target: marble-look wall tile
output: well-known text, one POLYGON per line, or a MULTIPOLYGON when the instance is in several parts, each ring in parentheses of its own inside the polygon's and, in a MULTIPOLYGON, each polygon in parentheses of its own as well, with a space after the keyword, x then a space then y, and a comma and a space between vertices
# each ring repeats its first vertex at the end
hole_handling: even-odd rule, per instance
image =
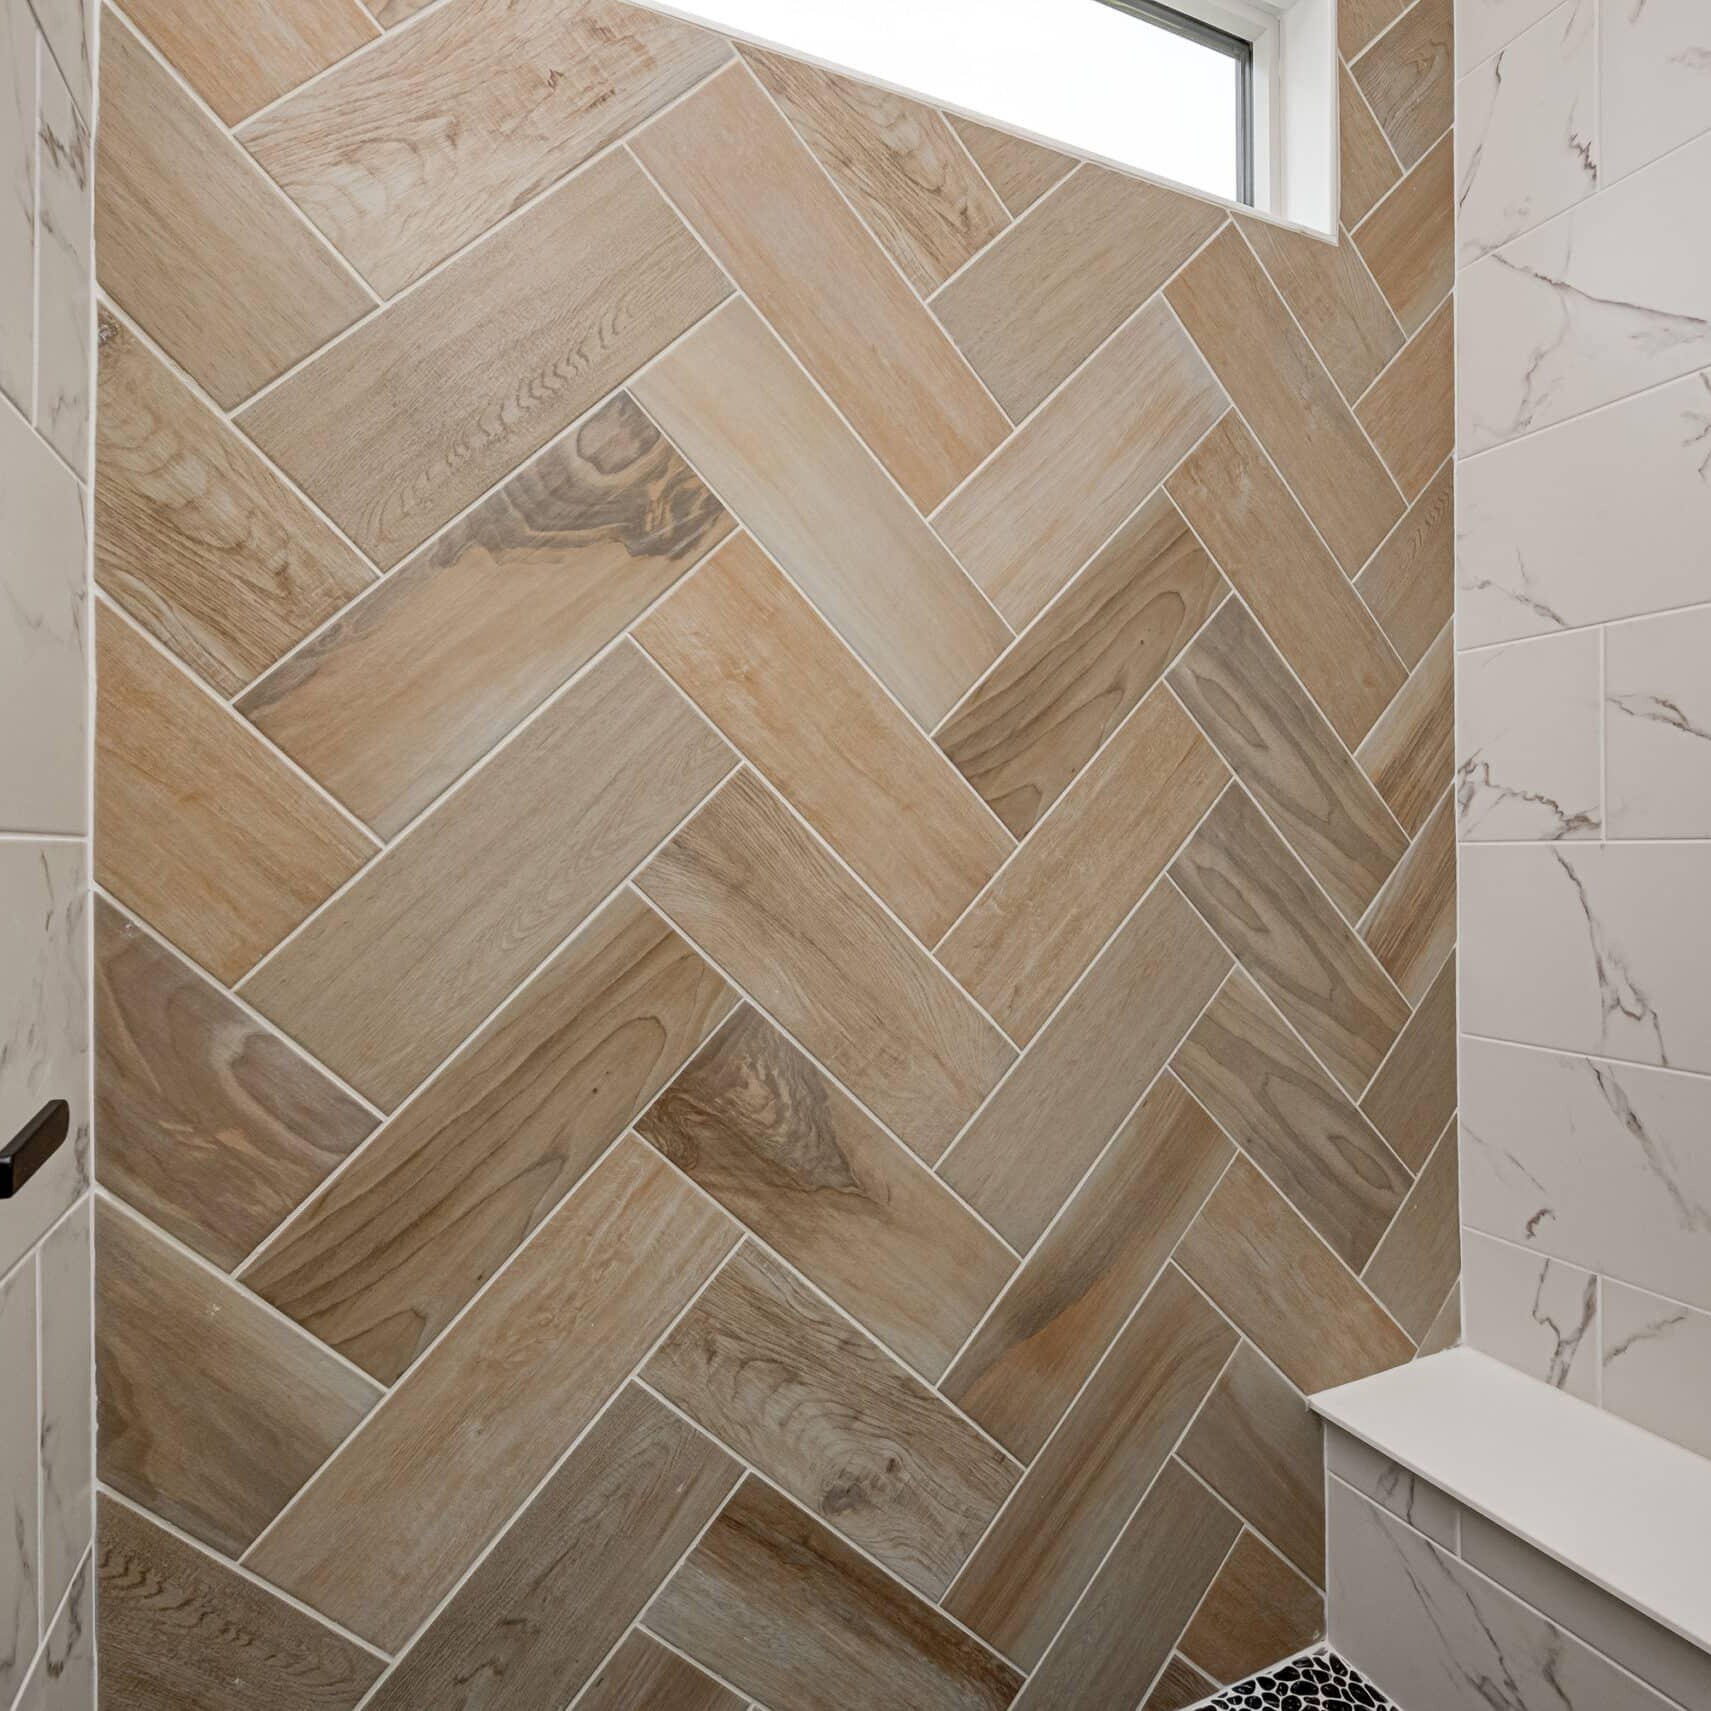
POLYGON ((1601 121, 1607 178, 1614 178, 1634 170, 1711 127, 1711 7, 1699 0, 1626 0, 1604 5, 1601 29, 1601 121))
POLYGON ((1711 1071, 1711 909, 1711 844, 1598 844, 1565 842, 1547 845, 1465 844, 1461 850, 1461 1022, 1466 1033, 1681 1069, 1711 1071))
POLYGON ((1603 1402, 1606 1408, 1701 1455, 1711 1456, 1711 1314, 1607 1278, 1602 1293, 1603 1402))
POLYGON ((1458 470, 1456 623, 1458 646, 1466 648, 1684 605, 1711 597, 1704 543, 1711 535, 1711 376, 1698 374, 1460 463, 1458 470))
POLYGON ((32 409, 34 331, 36 31, 27 0, 0 0, 0 379, 0 391, 28 418, 32 409))
POLYGON ((9 1705, 21 1686, 38 1642, 38 1515, 36 1450, 37 1393, 36 1270, 33 1258, 18 1266, 0 1286, 0 1372, 7 1376, 0 1388, 0 1705, 9 1705))
POLYGON ((1459 1505, 1451 1497, 1359 1440, 1334 1428, 1327 1428, 1325 1444, 1327 1470, 1350 1486, 1451 1551, 1459 1548, 1459 1505))
POLYGON ((1463 1241, 1463 1307, 1465 1339, 1470 1346, 1528 1375, 1587 1402, 1596 1401, 1598 1385, 1597 1334, 1598 1279, 1589 1271, 1464 1230, 1463 1241))
POLYGON ((39 119, 39 314, 36 395, 36 428, 79 474, 87 470, 91 375, 90 259, 92 236, 91 152, 89 130, 56 68, 46 63, 42 66, 39 119))
POLYGON ((91 114, 94 0, 29 0, 49 52, 86 120, 91 114))
POLYGON ((86 754, 86 583, 84 498, 75 479, 9 407, 0 409, 0 516, 5 519, 5 578, 0 590, 0 784, 0 830, 58 833, 82 832, 87 822, 86 754))
POLYGON ((94 1361, 91 1309, 91 1202, 87 1197, 51 1233, 40 1250, 41 1396, 40 1442, 43 1605, 56 1608, 90 1543, 93 1508, 92 1374, 94 1361))
POLYGON ((0 839, 0 1021, 0 1134, 11 1136, 50 1099, 66 1098, 72 1107, 72 1132, 30 1183, 30 1192, 0 1203, 0 1276, 11 1269, 89 1186, 88 871, 82 844, 0 839))
POLYGON ((1329 1554, 1328 1623, 1331 1643, 1376 1686, 1410 1711, 1668 1711, 1669 1703, 1586 1646, 1352 1490, 1332 1480, 1328 1502, 1329 1554))
POLYGON ((1464 266, 1594 193, 1598 180, 1594 138, 1595 98, 1595 0, 1567 0, 1465 76, 1457 86, 1455 137, 1457 197, 1456 234, 1458 264, 1464 266))
POLYGON ((1562 0, 1456 0, 1455 11, 1456 63, 1458 75, 1464 74, 1484 61, 1560 4, 1562 0))
POLYGON ((15 1711, 94 1711, 96 1667, 92 1559, 85 1555, 57 1613, 15 1711))
POLYGON ((1460 450, 1466 456, 1711 364, 1711 136, 1696 141, 1489 254, 1459 276, 1457 298, 1457 384, 1460 450))
POLYGON ((1609 835, 1618 838, 1711 838, 1711 606, 1637 622, 1612 625, 1606 632, 1605 705, 1609 835))
POLYGON ((1585 630, 1462 654, 1457 659, 1457 754, 1456 797, 1458 836, 1464 840, 1550 840, 1595 838, 1601 826, 1600 639, 1597 630, 1585 630))
POLYGON ((1463 1222, 1480 1230, 1711 1309, 1711 1083, 1711 1079, 1471 1039, 1462 1043, 1461 1172, 1463 1222))

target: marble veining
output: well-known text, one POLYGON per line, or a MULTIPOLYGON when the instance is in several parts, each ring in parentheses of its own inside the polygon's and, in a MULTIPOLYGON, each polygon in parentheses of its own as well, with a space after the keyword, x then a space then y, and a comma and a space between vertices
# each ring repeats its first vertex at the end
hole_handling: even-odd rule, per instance
POLYGON ((0 1369, 8 1378, 0 1388, 0 1597, 0 1705, 10 1704, 29 1668, 38 1641, 38 1529, 35 1443, 36 1283, 34 1262, 26 1259, 0 1286, 0 1369))
POLYGON ((1563 0, 1455 0, 1455 55, 1458 76, 1464 75, 1555 9, 1563 0))
POLYGON ((1611 835, 1619 837, 1711 838, 1711 606, 1641 622, 1613 625, 1606 632, 1605 726, 1611 835))
POLYGON ((1464 1230, 1463 1261, 1466 1284, 1465 1336, 1473 1347, 1555 1388, 1588 1401, 1596 1400, 1598 1384, 1595 1328, 1598 1304, 1598 1280, 1592 1272, 1464 1230))
POLYGON ((1416 1529, 1451 1549, 1457 1549, 1459 1530, 1458 1505, 1443 1492, 1358 1439, 1333 1427, 1327 1429, 1326 1463, 1330 1472, 1416 1529))
POLYGON ((0 390, 27 417, 32 410, 35 246, 35 79, 36 31, 27 0, 0 0, 0 365, 0 390))
POLYGON ((90 136, 86 124, 56 68, 44 65, 39 115, 40 205, 39 234, 39 310, 36 415, 37 429, 79 474, 87 470, 90 399, 90 268, 92 204, 90 136))
POLYGON ((1622 0, 1605 5, 1601 28, 1602 131, 1606 147, 1605 169, 1613 178, 1633 171, 1711 127, 1711 13, 1702 0, 1622 0))
POLYGON ((93 0, 28 0, 47 48, 80 111, 87 117, 91 111, 93 15, 93 0))
POLYGON ((92 1561, 87 1553, 77 1568, 18 1703, 17 1711, 90 1711, 95 1703, 95 1624, 91 1589, 92 1561))
POLYGON ((1711 1415, 1704 1401, 1711 1392, 1711 1314, 1609 1279, 1603 1284, 1603 1398, 1606 1408, 1701 1455, 1711 1456, 1711 1415))

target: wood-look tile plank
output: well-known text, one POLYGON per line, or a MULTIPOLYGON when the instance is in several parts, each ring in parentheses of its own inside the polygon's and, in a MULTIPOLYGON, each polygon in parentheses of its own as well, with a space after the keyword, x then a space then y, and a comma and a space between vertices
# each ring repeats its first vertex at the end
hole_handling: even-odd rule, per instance
POLYGON ((1453 948, 1456 929, 1455 911, 1456 859, 1453 798, 1446 791, 1362 925, 1362 936, 1411 1004, 1420 1004, 1453 948))
POLYGON ((1356 921, 1391 873, 1407 846, 1405 837, 1374 788, 1246 610, 1232 600, 1213 618, 1169 675, 1169 682, 1193 717, 1346 916, 1356 921))
POLYGON ((609 1661, 595 1675, 576 1706, 576 1711, 745 1711, 748 1701, 734 1694, 638 1629, 629 1634, 609 1661))
POLYGON ((1403 511, 1403 502, 1331 379, 1239 233, 1233 227, 1221 235, 1167 288, 1166 296, 1348 575, 1357 573, 1403 511))
POLYGON ((1233 1153, 1216 1126, 1173 1077, 1164 1076, 1116 1136, 952 1368, 940 1388, 1018 1457, 1031 1461, 1213 1188, 1233 1153))
POLYGON ((249 1555, 250 1566, 280 1587, 387 1650, 402 1645, 612 1394, 734 1245, 737 1229, 633 1136, 620 1143, 440 1343, 389 1395, 364 1429, 249 1555))
POLYGON ((1414 1346, 1372 1297, 1250 1163, 1238 1157, 1177 1251, 1176 1261, 1298 1389, 1307 1395, 1412 1359, 1414 1346))
POLYGON ((1401 347, 1405 334, 1357 249, 1347 240, 1333 242, 1266 222, 1242 219, 1239 227, 1347 400, 1352 401, 1361 394, 1401 347))
POLYGON ((1023 838, 1082 770, 1217 606, 1229 587, 1169 500, 1160 492, 1141 506, 1044 614, 1030 626, 937 733, 939 744, 1013 834, 1023 838))
POLYGON ((1166 1665, 1141 1711, 1184 1711, 1217 1693, 1217 1684, 1179 1655, 1173 1655, 1166 1665))
POLYGON ((1009 642, 1011 632, 748 304, 725 308, 652 367, 634 386, 640 401, 837 631, 915 718, 931 728, 1009 642))
POLYGON ((103 1140, 95 1161, 100 1182, 216 1265, 232 1269, 323 1181, 374 1127, 375 1118, 299 1055, 251 1018, 224 993, 97 896, 95 900, 95 972, 96 1119, 103 1140))
POLYGON ((1010 224, 1009 213, 942 113, 928 105, 880 87, 762 49, 744 47, 745 58, 819 160, 915 288, 924 295, 935 290, 1010 224))
POLYGON ((741 1471, 734 1459, 633 1384, 624 1389, 423 1632, 369 1703, 370 1711, 420 1711, 429 1704, 447 1711, 473 1711, 502 1704, 506 1711, 563 1711, 733 1491, 741 1471))
POLYGON ((236 1556, 255 1538, 368 1412, 380 1390, 308 1338, 103 1199, 96 1206, 96 1240, 100 1254, 95 1309, 96 1356, 101 1380, 98 1402, 98 1473, 105 1483, 217 1549, 236 1556))
POLYGON ((631 399, 622 392, 525 466, 240 700, 239 709, 331 792, 385 836, 393 835, 675 582, 734 527, 727 513, 631 399))
POLYGON ((1408 1166, 1418 1172, 1456 1105, 1456 1013, 1455 960, 1452 953, 1444 963, 1361 1102, 1364 1113, 1408 1166))
POLYGON ((1368 47, 1381 31, 1389 27, 1405 8, 1410 0, 1341 0, 1338 12, 1338 53, 1344 61, 1353 61, 1368 47))
POLYGON ((95 576, 100 585, 154 636, 224 696, 239 690, 374 580, 373 572, 234 432, 203 405, 105 308, 99 312, 95 516, 95 576))
POLYGON ((929 1381, 937 1380, 1015 1268, 1015 1258, 936 1178, 877 1126, 856 1103, 753 1009, 743 1005, 637 1122, 638 1131, 715 1199, 929 1381))
POLYGON ((186 1711, 187 1707, 219 1707, 221 1711, 351 1711, 385 1667, 379 1658, 129 1508, 103 1493, 97 1500, 97 1637, 102 1711, 186 1711))
POLYGON ((1323 1583, 1325 1567, 1323 1430, 1302 1396, 1251 1344, 1243 1342, 1177 1452, 1245 1520, 1294 1562, 1315 1585, 1323 1583))
POLYGON ((181 0, 131 0, 126 14, 228 126, 235 124, 339 60, 381 32, 357 0, 238 0, 213 8, 184 5, 181 0))
POLYGON ((1354 585, 1401 658, 1411 671, 1452 616, 1454 595, 1454 465, 1448 460, 1412 505, 1407 515, 1358 577, 1354 585))
POLYGON ((1172 1265, 1161 1275, 976 1552, 944 1602, 947 1609, 1017 1662, 1033 1668, 1215 1381, 1237 1342, 1236 1334, 1172 1265))
POLYGON ((620 150, 589 166, 401 302, 316 358, 243 413, 239 424, 383 569, 391 566, 587 410, 728 294, 728 283, 632 160, 620 150))
POLYGON ((1104 1711, 1134 1702, 1159 1672, 1239 1532, 1239 1521, 1174 1459, 1168 1462, 1020 1699, 1017 1711, 1104 1711))
POLYGON ((378 847, 290 770, 252 731, 170 664, 122 618, 102 606, 97 613, 97 733, 95 865, 97 880, 156 929, 223 981, 236 980, 356 871, 378 847))
POLYGON ((1412 168, 1402 182, 1360 226, 1353 240, 1408 335, 1417 331, 1448 294, 1455 280, 1454 232, 1455 200, 1453 138, 1447 135, 1412 168))
POLYGON ((1423 1342, 1460 1270, 1460 1240, 1456 1134, 1448 1125, 1389 1231, 1363 1273, 1364 1282, 1410 1335, 1423 1342))
POLYGON ((946 1160, 940 1174, 1021 1252, 1036 1241, 1213 995, 1230 967, 1229 957, 1173 887, 1161 886, 1136 909, 946 1160))
POLYGON ((1015 1483, 1017 1470, 992 1443, 752 1242, 737 1252, 642 1369, 643 1379, 811 1512, 928 1598, 941 1595, 1015 1483))
POLYGON ((1224 798, 1171 869, 1174 879, 1232 952, 1352 1098, 1360 1095, 1407 1019, 1410 1011, 1363 943, 1338 914, 1248 797, 1234 789, 1224 798))
POLYGON ((1353 1270, 1360 1270, 1379 1243, 1412 1184, 1408 1173, 1338 1086, 1321 1070, 1246 975, 1238 973, 1229 980, 1173 1059, 1173 1067, 1201 1103, 1353 1270))
POLYGON ((95 229, 101 287, 223 405, 233 406, 367 312, 372 299, 291 211, 279 193, 109 8, 103 14, 99 132, 95 181, 95 229))
POLYGON ((731 752, 633 644, 625 642, 576 683, 471 780, 387 853, 246 985, 245 997, 367 1096, 390 1110, 589 914, 731 768, 731 752))
POLYGON ((1020 216, 1041 196, 1070 173, 1078 163, 1074 158, 1023 137, 952 113, 948 120, 1013 215, 1020 216))
POLYGON ((648 1628, 751 1696, 796 1711, 915 1711, 1003 1711, 1022 1684, 1018 1674, 868 1562, 805 1512, 751 1476, 662 1592, 646 1616, 648 1628))
POLYGON ((1357 415, 1410 501, 1419 497, 1435 473, 1455 449, 1455 385, 1453 301, 1447 299, 1357 406, 1357 415))
POLYGON ((243 1272, 245 1284, 386 1384, 394 1381, 552 1210, 716 1026, 735 1000, 722 979, 633 893, 621 891, 516 995, 447 1067, 243 1272))
POLYGON ((753 765, 764 774, 918 936, 931 945, 941 937, 1016 845, 944 757, 886 694, 749 536, 730 542, 634 630, 635 638, 753 765))
POLYGON ((1353 64, 1353 73, 1404 168, 1412 167, 1452 124, 1454 117, 1454 35, 1453 0, 1419 0, 1353 64))
POLYGON ((774 327, 911 499, 925 510, 935 505, 1005 437, 1010 423, 748 70, 738 64, 634 136, 631 147, 756 307, 774 327))
POLYGON ((1162 685, 1152 691, 939 946, 942 963, 1018 1043, 1030 1040, 1211 805, 1228 780, 1228 770, 1162 685))
POLYGON ((940 321, 1011 417, 1018 421, 1034 409, 1187 260, 1226 218, 1220 208, 1147 181, 1087 163, 1080 167, 943 290, 932 302, 940 321))
POLYGON ((1412 835, 1420 830, 1454 773, 1454 675, 1451 627, 1447 624, 1410 674, 1406 683, 1356 751, 1356 757, 1405 829, 1412 835))
POLYGON ((1344 742, 1358 744, 1382 714, 1403 682, 1404 673, 1378 626, 1251 435, 1233 416, 1227 417, 1169 481, 1170 494, 1344 742))
POLYGON ((924 951, 899 928, 745 767, 658 853, 636 883, 684 932, 920 1156, 934 1163, 1014 1057, 1015 1051, 924 951))
POLYGON ((1462 1341, 1461 1294, 1459 1282, 1450 1291, 1432 1324, 1419 1346, 1419 1355, 1424 1357, 1457 1345, 1462 1341))
POLYGON ((388 298, 715 71, 732 53, 727 39, 665 14, 608 0, 457 0, 285 100, 241 130, 243 143, 283 189, 382 295, 388 298))
POLYGON ((1237 1682, 1313 1645, 1325 1635, 1325 1597, 1252 1531, 1245 1531, 1221 1569, 1180 1643, 1183 1654, 1218 1681, 1237 1682))
POLYGON ((934 526, 970 574, 1014 626, 1031 622, 1217 420, 1225 405, 1224 394, 1202 357, 1162 302, 1139 312, 938 512, 934 526))
POLYGON ((1340 218, 1345 228, 1354 228, 1404 175, 1374 116, 1345 64, 1339 74, 1340 119, 1339 137, 1340 218))

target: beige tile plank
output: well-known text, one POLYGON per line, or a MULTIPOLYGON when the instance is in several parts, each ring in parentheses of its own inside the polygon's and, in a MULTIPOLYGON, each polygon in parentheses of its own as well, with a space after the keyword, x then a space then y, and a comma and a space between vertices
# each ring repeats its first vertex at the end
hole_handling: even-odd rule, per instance
POLYGON ((103 606, 97 612, 96 878, 124 904, 221 980, 235 981, 351 876, 378 847, 296 775, 245 725, 181 673, 122 618, 103 606))
POLYGON ((1382 714, 1403 682, 1403 671, 1378 626, 1247 429, 1233 415, 1225 419, 1168 482, 1169 493, 1345 743, 1358 744, 1382 714))
POLYGON ((1020 1676, 782 1495, 750 1476, 645 1616, 647 1628, 758 1700, 800 1711, 921 1711, 1003 1711, 1021 1686, 1020 1676))
POLYGON ((1016 1482, 1016 1466, 918 1379, 866 1338, 762 1249, 745 1243, 643 1367, 643 1379, 825 1523, 928 1598, 940 1597, 1016 1482))
POLYGON ((1348 575, 1356 574, 1404 510, 1399 495, 1331 379, 1239 233, 1232 227, 1212 243, 1167 289, 1166 296, 1348 575))
POLYGON ((634 389, 642 404, 842 637, 916 719, 930 728, 940 720, 1011 639, 1010 630, 748 304, 726 307, 639 378, 634 389))
POLYGON ((1371 1256, 1411 1187, 1410 1175, 1332 1079, 1316 1064, 1246 974, 1237 973, 1224 987, 1173 1059, 1173 1067, 1201 1103, 1351 1268, 1358 1271, 1371 1256))
POLYGON ((393 565, 586 411, 728 294, 728 283, 630 158, 620 151, 590 165, 388 311, 324 352, 242 413, 239 425, 384 569, 393 565))
POLYGON ((1071 583, 1063 595, 1027 629, 936 734, 939 745, 1015 836, 1024 837, 1086 766, 1216 607, 1229 587, 1167 497, 1159 492, 1143 504, 1071 583))
POLYGON ((663 593, 734 526, 729 516, 628 395, 621 392, 511 477, 238 701, 240 710, 332 793, 384 836, 391 837, 663 593))
POLYGON ((1172 867, 1172 878, 1351 1098, 1360 1096, 1411 1012, 1370 952, 1314 884, 1303 867, 1245 794, 1234 789, 1222 800, 1172 867))
POLYGON ((374 581, 374 573, 250 447, 199 400, 105 307, 98 315, 98 407, 96 419, 95 572, 97 581, 129 614, 222 695, 234 694, 374 581))
POLYGON ((937 942, 1015 847, 1015 843, 928 739, 891 700, 749 536, 728 542, 634 632, 636 639, 751 763, 766 776, 916 934, 929 944, 937 942))
POLYGON ((236 1266, 333 1171, 376 1125, 372 1115, 208 981, 97 895, 95 902, 96 1119, 102 1138, 96 1161, 98 1180, 165 1230, 225 1270, 236 1266))
POLYGON ((935 1177, 873 1122, 850 1097, 752 1008, 744 1005, 637 1122, 638 1131, 738 1219, 930 1382, 937 1380, 1014 1270, 1015 1258, 935 1177))
POLYGON ((1447 1126, 1403 1207, 1363 1273, 1363 1280, 1409 1334, 1423 1342, 1447 1293, 1454 1285, 1460 1268, 1460 1243, 1456 1132, 1447 1126))
POLYGON ((935 516, 934 527, 1012 625, 1030 623, 1217 420, 1226 402, 1206 363, 1163 304, 1153 303, 1128 322, 935 516))
POLYGON ((741 53, 815 155, 918 292, 929 295, 1010 225, 1009 213, 942 113, 921 101, 775 53, 745 46, 741 53))
POLYGON ((426 19, 292 95, 241 129, 241 140, 271 176, 383 296, 390 297, 711 74, 732 55, 726 38, 657 12, 608 0, 449 0, 426 19))
POLYGON ((944 1603, 946 1608, 1018 1663, 1034 1667, 1204 1399, 1237 1343, 1236 1334, 1172 1265, 1160 1276, 976 1552, 944 1603))
POLYGON ((1446 791, 1362 926, 1362 936, 1412 1005, 1421 1003, 1455 943, 1456 856, 1453 799, 1446 791))
POLYGON ((1161 1078, 1108 1148, 948 1373, 940 1388, 1018 1457, 1031 1461, 1211 1191, 1233 1152, 1209 1117, 1171 1076, 1161 1078))
POLYGON ((626 642, 590 670, 485 767, 383 857, 245 985, 245 995, 266 1015, 382 1107, 393 1108, 576 927, 721 779, 734 762, 729 750, 633 644, 626 642))
POLYGON ((1412 167, 1449 128, 1454 118, 1454 33, 1453 0, 1418 0, 1353 64, 1353 73, 1404 168, 1412 167))
POLYGON ((1453 138, 1446 134, 1359 227, 1353 239, 1407 334, 1414 334, 1447 296, 1454 282, 1455 264, 1454 235, 1455 201, 1453 138))
POLYGON ((1455 960, 1452 953, 1444 963, 1361 1102, 1363 1111, 1411 1170, 1418 1171, 1456 1106, 1456 1015, 1455 960))
POLYGON ((925 511, 935 505, 1004 439, 1010 425, 967 365, 751 74, 739 64, 634 136, 631 147, 759 311, 765 316, 912 500, 925 511), (790 227, 787 244, 777 226, 783 210, 790 227))
POLYGON ((1356 407, 1358 416, 1410 502, 1418 498, 1444 461, 1453 454, 1455 443, 1455 383, 1453 303, 1448 298, 1356 407))
POLYGON ((745 768, 660 851, 636 880, 642 890, 749 995, 929 1164, 938 1158, 1014 1057, 1013 1048, 932 960, 745 768))
POLYGON ((618 893, 476 1036, 245 1271, 244 1283, 384 1383, 393 1383, 543 1220, 714 1029, 735 1000, 722 979, 639 899, 627 891, 618 893))
POLYGON ((101 1257, 96 1291, 95 1340, 101 1388, 98 1400, 98 1474, 103 1482, 218 1550, 235 1556, 251 1542, 363 1419, 380 1394, 379 1388, 209 1269, 180 1253, 139 1221, 104 1198, 97 1203, 96 1240, 101 1257))
POLYGON ((1405 684, 1356 751, 1356 757, 1407 832, 1416 834, 1438 801, 1454 771, 1453 639, 1448 623, 1409 675, 1405 684))
POLYGON ((1136 908, 940 1168, 946 1181, 1020 1251, 1026 1252, 1039 1237, 1213 995, 1230 967, 1228 956, 1178 893, 1163 885, 1136 908))
POLYGON ((1076 159, 1018 135, 951 113, 948 120, 1013 215, 1018 217, 1076 167, 1076 159))
POLYGON ((400 1647, 571 1444, 734 1245, 738 1233, 729 1220, 632 1136, 617 1147, 429 1355, 388 1397, 366 1427, 251 1552, 248 1565, 275 1584, 386 1650, 400 1647))
POLYGON ((109 8, 103 14, 95 225, 99 282, 127 313, 226 408, 235 405, 363 315, 372 299, 295 215, 279 193, 109 8))
POLYGON ((1078 169, 934 297, 933 308, 948 332, 1013 419, 1020 420, 1040 404, 1219 228, 1225 217, 1220 208, 1147 181, 1087 163, 1078 169))
POLYGON ((1411 671, 1452 616, 1454 597, 1454 465, 1448 459, 1354 584, 1403 662, 1411 671))
POLYGON ((942 964, 1020 1044, 1031 1039, 1228 782, 1228 771, 1168 691, 1156 686, 939 946, 942 964))

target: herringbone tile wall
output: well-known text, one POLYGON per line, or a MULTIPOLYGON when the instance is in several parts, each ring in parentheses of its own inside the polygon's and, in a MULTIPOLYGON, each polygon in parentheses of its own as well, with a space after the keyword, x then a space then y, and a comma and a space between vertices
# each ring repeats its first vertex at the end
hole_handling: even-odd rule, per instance
POLYGON ((1321 1626, 1321 1460, 1301 1397, 1456 1335, 1450 663, 1449 0, 1344 0, 1343 242, 1333 247, 613 0, 137 1, 105 18, 97 195, 102 310, 98 425, 101 1686, 111 1708, 694 1708, 1171 1707, 1309 1643, 1321 1626))

